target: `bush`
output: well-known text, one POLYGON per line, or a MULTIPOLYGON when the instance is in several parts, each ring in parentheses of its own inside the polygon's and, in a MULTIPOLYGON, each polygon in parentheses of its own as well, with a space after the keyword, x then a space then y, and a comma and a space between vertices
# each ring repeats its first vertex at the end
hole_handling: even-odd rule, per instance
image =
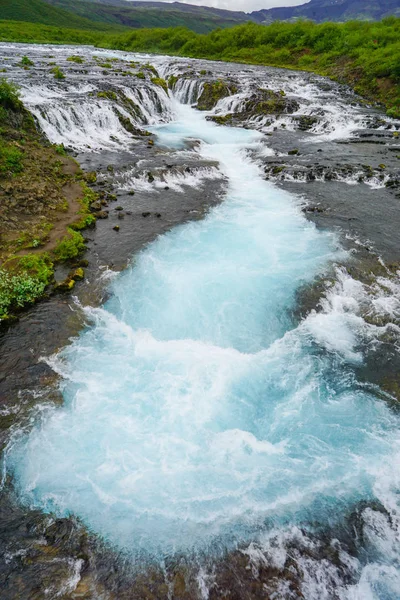
POLYGON ((66 79, 65 78, 65 76, 60 67, 56 66, 52 68, 51 71, 54 75, 55 79, 60 80, 66 79))
POLYGON ((33 303, 42 296, 46 287, 53 277, 53 265, 46 253, 41 255, 27 255, 23 257, 11 259, 4 264, 5 268, 0 269, 0 318, 6 317, 9 311, 24 307, 27 304, 33 303))
POLYGON ((33 66, 34 64, 34 62, 30 60, 27 56, 23 56, 20 64, 25 67, 33 66))
POLYGON ((19 97, 19 90, 17 86, 11 82, 8 81, 4 78, 0 78, 0 104, 3 108, 15 111, 22 107, 22 103, 19 97))

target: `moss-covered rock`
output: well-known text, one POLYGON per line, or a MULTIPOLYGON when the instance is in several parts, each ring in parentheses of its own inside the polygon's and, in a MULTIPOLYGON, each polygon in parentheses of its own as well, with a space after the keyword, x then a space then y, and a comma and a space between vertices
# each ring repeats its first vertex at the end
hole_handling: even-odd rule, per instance
POLYGON ((274 92, 273 90, 260 88, 254 92, 245 103, 240 113, 247 117, 256 116, 286 114, 291 114, 295 112, 299 109, 299 104, 294 99, 290 99, 278 92, 274 92))
POLYGON ((207 119, 219 125, 227 125, 232 123, 233 119, 233 115, 232 114, 229 114, 225 115, 220 115, 214 116, 214 115, 207 117, 207 119))
POLYGON ((158 77, 153 77, 152 79, 151 77, 151 82, 155 85, 159 86, 160 87, 168 94, 168 85, 165 79, 158 77))
POLYGON ((220 80, 212 82, 205 82, 202 93, 198 99, 197 108, 202 111, 211 110, 215 107, 219 100, 234 94, 238 91, 236 86, 234 84, 220 80))

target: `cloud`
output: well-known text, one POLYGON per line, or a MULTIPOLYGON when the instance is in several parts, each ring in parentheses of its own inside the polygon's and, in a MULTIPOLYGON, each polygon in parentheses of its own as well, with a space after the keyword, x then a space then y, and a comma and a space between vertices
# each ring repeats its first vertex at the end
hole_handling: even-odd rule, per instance
MULTIPOLYGON (((229 10, 250 12, 256 10, 265 9, 275 7, 280 7, 295 6, 304 4, 309 0, 186 0, 188 4, 207 6, 229 10)), ((160 0, 163 1, 169 2, 172 0, 160 0)))

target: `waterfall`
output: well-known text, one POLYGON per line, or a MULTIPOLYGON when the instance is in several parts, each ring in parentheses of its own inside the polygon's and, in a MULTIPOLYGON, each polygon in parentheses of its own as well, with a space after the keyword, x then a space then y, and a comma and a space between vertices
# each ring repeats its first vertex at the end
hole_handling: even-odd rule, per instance
POLYGON ((178 101, 183 104, 195 104, 200 96, 204 87, 204 83, 198 80, 191 79, 179 78, 174 87, 174 94, 178 101))

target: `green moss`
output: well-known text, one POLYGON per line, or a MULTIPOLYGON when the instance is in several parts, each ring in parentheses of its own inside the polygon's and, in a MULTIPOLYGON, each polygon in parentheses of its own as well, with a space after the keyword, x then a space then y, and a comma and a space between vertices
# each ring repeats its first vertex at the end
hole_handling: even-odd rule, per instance
POLYGON ((160 86, 167 94, 168 92, 168 85, 165 79, 158 77, 153 77, 155 78, 151 78, 151 82, 155 85, 160 86))
POLYGON ((110 90, 103 90, 105 91, 101 91, 97 92, 97 97, 100 98, 104 98, 109 100, 116 101, 117 99, 117 95, 114 91, 110 90))
POLYGON ((85 245, 83 236, 78 231, 74 231, 72 228, 68 228, 68 232, 59 242, 54 250, 54 254, 57 260, 63 262, 72 259, 76 257, 85 250, 85 245))
POLYGON ((237 92, 236 86, 227 83, 223 81, 217 81, 213 82, 205 82, 202 93, 198 101, 197 108, 200 110, 211 110, 215 107, 219 100, 237 92))
POLYGON ((84 63, 84 59, 78 55, 73 55, 69 57, 68 56, 67 61, 72 62, 79 64, 83 64, 84 63))
POLYGON ((144 80, 146 79, 145 74, 141 71, 137 73, 136 72, 136 77, 140 79, 144 80))
POLYGON ((146 63, 146 64, 140 67, 140 71, 147 71, 151 73, 154 77, 158 78, 159 76, 158 72, 157 71, 154 66, 149 63, 146 63))
POLYGON ((179 79, 179 77, 174 75, 170 75, 168 79, 168 87, 173 90, 176 84, 179 79))
POLYGON ((220 125, 226 125, 232 122, 233 116, 232 114, 226 114, 228 115, 224 115, 212 116, 210 120, 220 125))

